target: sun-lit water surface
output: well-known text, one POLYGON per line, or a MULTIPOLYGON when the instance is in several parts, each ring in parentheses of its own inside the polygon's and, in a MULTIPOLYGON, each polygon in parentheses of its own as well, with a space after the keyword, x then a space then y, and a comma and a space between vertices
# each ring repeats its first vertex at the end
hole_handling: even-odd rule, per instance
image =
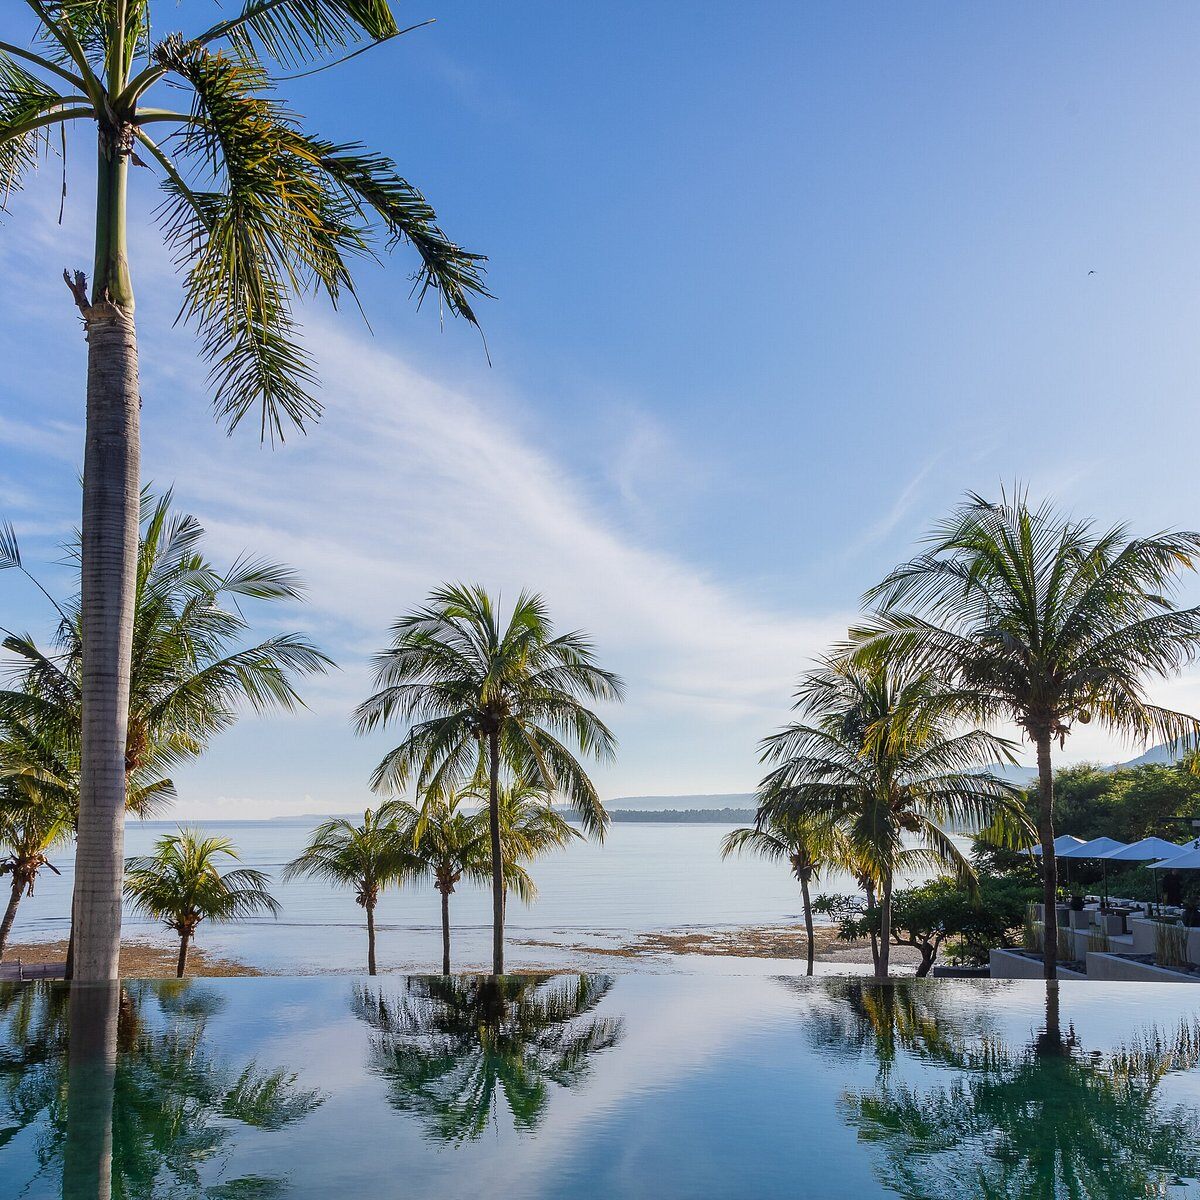
POLYGON ((680 1197, 1127 1197, 1200 1195, 1200 994, 1183 986, 931 981, 880 987, 863 981, 633 975, 483 978, 273 978, 125 984, 122 991, 34 983, 0 989, 0 1193, 7 1197, 87 1196, 232 1198, 362 1196, 680 1197))

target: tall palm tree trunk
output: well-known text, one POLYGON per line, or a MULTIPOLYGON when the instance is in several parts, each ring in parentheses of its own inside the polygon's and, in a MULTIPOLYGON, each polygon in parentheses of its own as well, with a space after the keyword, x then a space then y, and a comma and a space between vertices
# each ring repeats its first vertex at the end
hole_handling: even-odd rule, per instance
POLYGON ((119 964, 125 799, 125 762, 139 526, 140 456, 138 357, 125 239, 125 198, 131 130, 101 129, 96 228, 96 263, 91 302, 86 297, 86 282, 77 274, 72 290, 83 314, 88 345, 87 403, 81 548, 82 726, 79 820, 76 860, 74 978, 86 982, 117 979, 119 964))
POLYGON ((890 872, 883 881, 880 900, 880 922, 878 954, 875 969, 875 976, 879 979, 886 979, 889 973, 892 914, 892 879, 890 872))
POLYGON ((374 903, 369 903, 365 906, 366 910, 368 939, 368 974, 374 977, 377 973, 376 962, 376 938, 374 918, 374 903))
POLYGON ((449 976, 451 968, 451 946, 449 908, 449 892, 443 888, 441 895, 442 943, 442 974, 449 976))
POLYGON ((99 987, 70 989, 66 1136, 63 1149, 62 1200, 108 1200, 111 1195, 111 1172, 114 1098, 118 1035, 119 985, 114 980, 99 987))
POLYGON ((1038 829, 1042 852, 1043 886, 1043 973, 1045 980, 1057 979, 1056 967, 1058 936, 1057 911, 1057 869, 1054 842, 1053 808, 1054 790, 1051 756, 1051 740, 1049 732, 1039 732, 1036 738, 1039 785, 1038 829))
POLYGON ((814 939, 814 929, 812 915, 809 882, 805 876, 800 879, 807 941, 807 975, 812 976, 814 972, 814 956, 815 952, 814 939))
POLYGON ((505 897, 499 811, 499 731, 494 729, 489 732, 489 825, 492 860, 493 918, 493 975, 504 975, 504 931, 505 897))
POLYGON ((25 886, 18 873, 14 871, 9 901, 6 907, 3 919, 0 923, 0 961, 3 958, 15 919, 16 914, 25 886))
POLYGON ((183 978, 185 974, 187 963, 190 941, 190 934, 185 932, 180 935, 180 948, 177 963, 177 978, 183 978))

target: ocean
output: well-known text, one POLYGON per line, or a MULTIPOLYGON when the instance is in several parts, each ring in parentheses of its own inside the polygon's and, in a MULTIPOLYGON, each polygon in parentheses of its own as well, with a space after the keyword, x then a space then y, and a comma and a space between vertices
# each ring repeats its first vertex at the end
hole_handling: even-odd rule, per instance
MULTIPOLYGON (((785 866, 746 856, 721 861, 719 844, 732 825, 713 823, 613 823, 603 844, 579 841, 530 865, 540 895, 529 906, 510 898, 507 920, 510 968, 653 969, 671 964, 614 958, 611 953, 644 934, 802 921, 799 887, 785 866)), ((206 952, 238 960, 271 973, 346 972, 364 969, 366 949, 363 913, 350 890, 334 890, 324 883, 305 880, 284 883, 279 877, 285 863, 301 852, 315 821, 224 821, 201 829, 232 838, 246 864, 273 876, 272 891, 282 908, 279 919, 255 919, 228 926, 201 924, 196 944, 206 952)), ((410 972, 440 969, 440 897, 430 884, 385 890, 376 913, 380 969, 410 972)), ((69 846, 51 857, 61 876, 43 871, 34 896, 23 900, 13 933, 13 942, 54 940, 67 937, 72 877, 72 854, 69 846)), ((490 960, 490 892, 465 880, 451 899, 454 967, 463 970, 486 968, 490 960)), ((156 839, 178 827, 174 821, 131 821, 126 834, 127 855, 147 853, 156 839)), ((169 944, 175 937, 154 921, 127 911, 126 935, 169 944)), ((812 891, 850 893, 857 889, 847 876, 824 877, 812 891)))

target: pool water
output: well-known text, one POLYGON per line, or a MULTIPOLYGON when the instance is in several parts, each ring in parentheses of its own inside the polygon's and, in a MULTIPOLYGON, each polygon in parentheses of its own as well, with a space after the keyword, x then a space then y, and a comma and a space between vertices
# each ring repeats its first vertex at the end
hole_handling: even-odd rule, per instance
POLYGON ((0 1197, 202 1197, 208 1200, 351 1197, 695 1198, 700 1197, 1200 1197, 1200 990, 1185 986, 922 981, 880 986, 862 980, 710 976, 574 976, 321 978, 127 982, 119 988, 29 984, 0 987, 0 1197))

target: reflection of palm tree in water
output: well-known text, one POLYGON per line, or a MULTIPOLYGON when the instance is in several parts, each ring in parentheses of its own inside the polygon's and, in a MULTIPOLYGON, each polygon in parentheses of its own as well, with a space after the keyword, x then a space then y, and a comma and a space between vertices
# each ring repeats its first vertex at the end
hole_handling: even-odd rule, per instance
POLYGON ((924 1022, 912 1023, 909 1002, 897 996, 891 1004, 865 1004, 860 1009, 887 1055, 900 1045, 918 1059, 935 1060, 960 1072, 950 1086, 927 1089, 891 1083, 885 1070, 875 1091, 847 1095, 843 1107, 863 1141, 879 1144, 885 1152, 884 1183, 909 1200, 941 1200, 946 1196, 1035 1200, 1123 1200, 1160 1194, 1169 1182, 1200 1174, 1200 1149, 1196 1143, 1197 1111, 1181 1105, 1169 1106, 1159 1098, 1159 1085, 1169 1073, 1190 1070, 1200 1062, 1200 1021, 1184 1021, 1170 1031, 1150 1028, 1110 1052, 1084 1051, 1072 1027, 1063 1030, 1057 984, 1047 985, 1044 1027, 1026 1048, 1009 1047, 992 1034, 965 1038, 949 1019, 932 1043, 922 1029, 937 1013, 927 1010, 924 1022))
POLYGON ((367 987, 355 988, 354 1011, 377 1031, 371 1046, 371 1069, 390 1083, 390 1101, 397 1109, 419 1115, 431 1136, 445 1142, 479 1137, 497 1111, 502 1096, 517 1129, 534 1129, 546 1112, 551 1084, 571 1088, 585 1077, 591 1055, 615 1045, 623 1032, 620 1020, 591 1015, 614 983, 608 976, 419 977, 408 980, 405 992, 395 997, 367 987))
POLYGON ((297 1088, 295 1076, 287 1071, 263 1072, 252 1062, 239 1071, 211 1054, 205 1045, 207 1021, 223 1004, 218 992, 175 980, 166 985, 136 984, 66 988, 46 983, 0 990, 0 1043, 14 1049, 0 1060, 0 1145, 24 1129, 34 1126, 40 1175, 52 1176, 61 1166, 64 1198, 137 1198, 164 1195, 265 1197, 279 1192, 281 1181, 252 1175, 207 1188, 201 1182, 202 1168, 232 1135, 235 1124, 275 1130, 306 1115, 322 1101, 320 1094, 297 1088))

